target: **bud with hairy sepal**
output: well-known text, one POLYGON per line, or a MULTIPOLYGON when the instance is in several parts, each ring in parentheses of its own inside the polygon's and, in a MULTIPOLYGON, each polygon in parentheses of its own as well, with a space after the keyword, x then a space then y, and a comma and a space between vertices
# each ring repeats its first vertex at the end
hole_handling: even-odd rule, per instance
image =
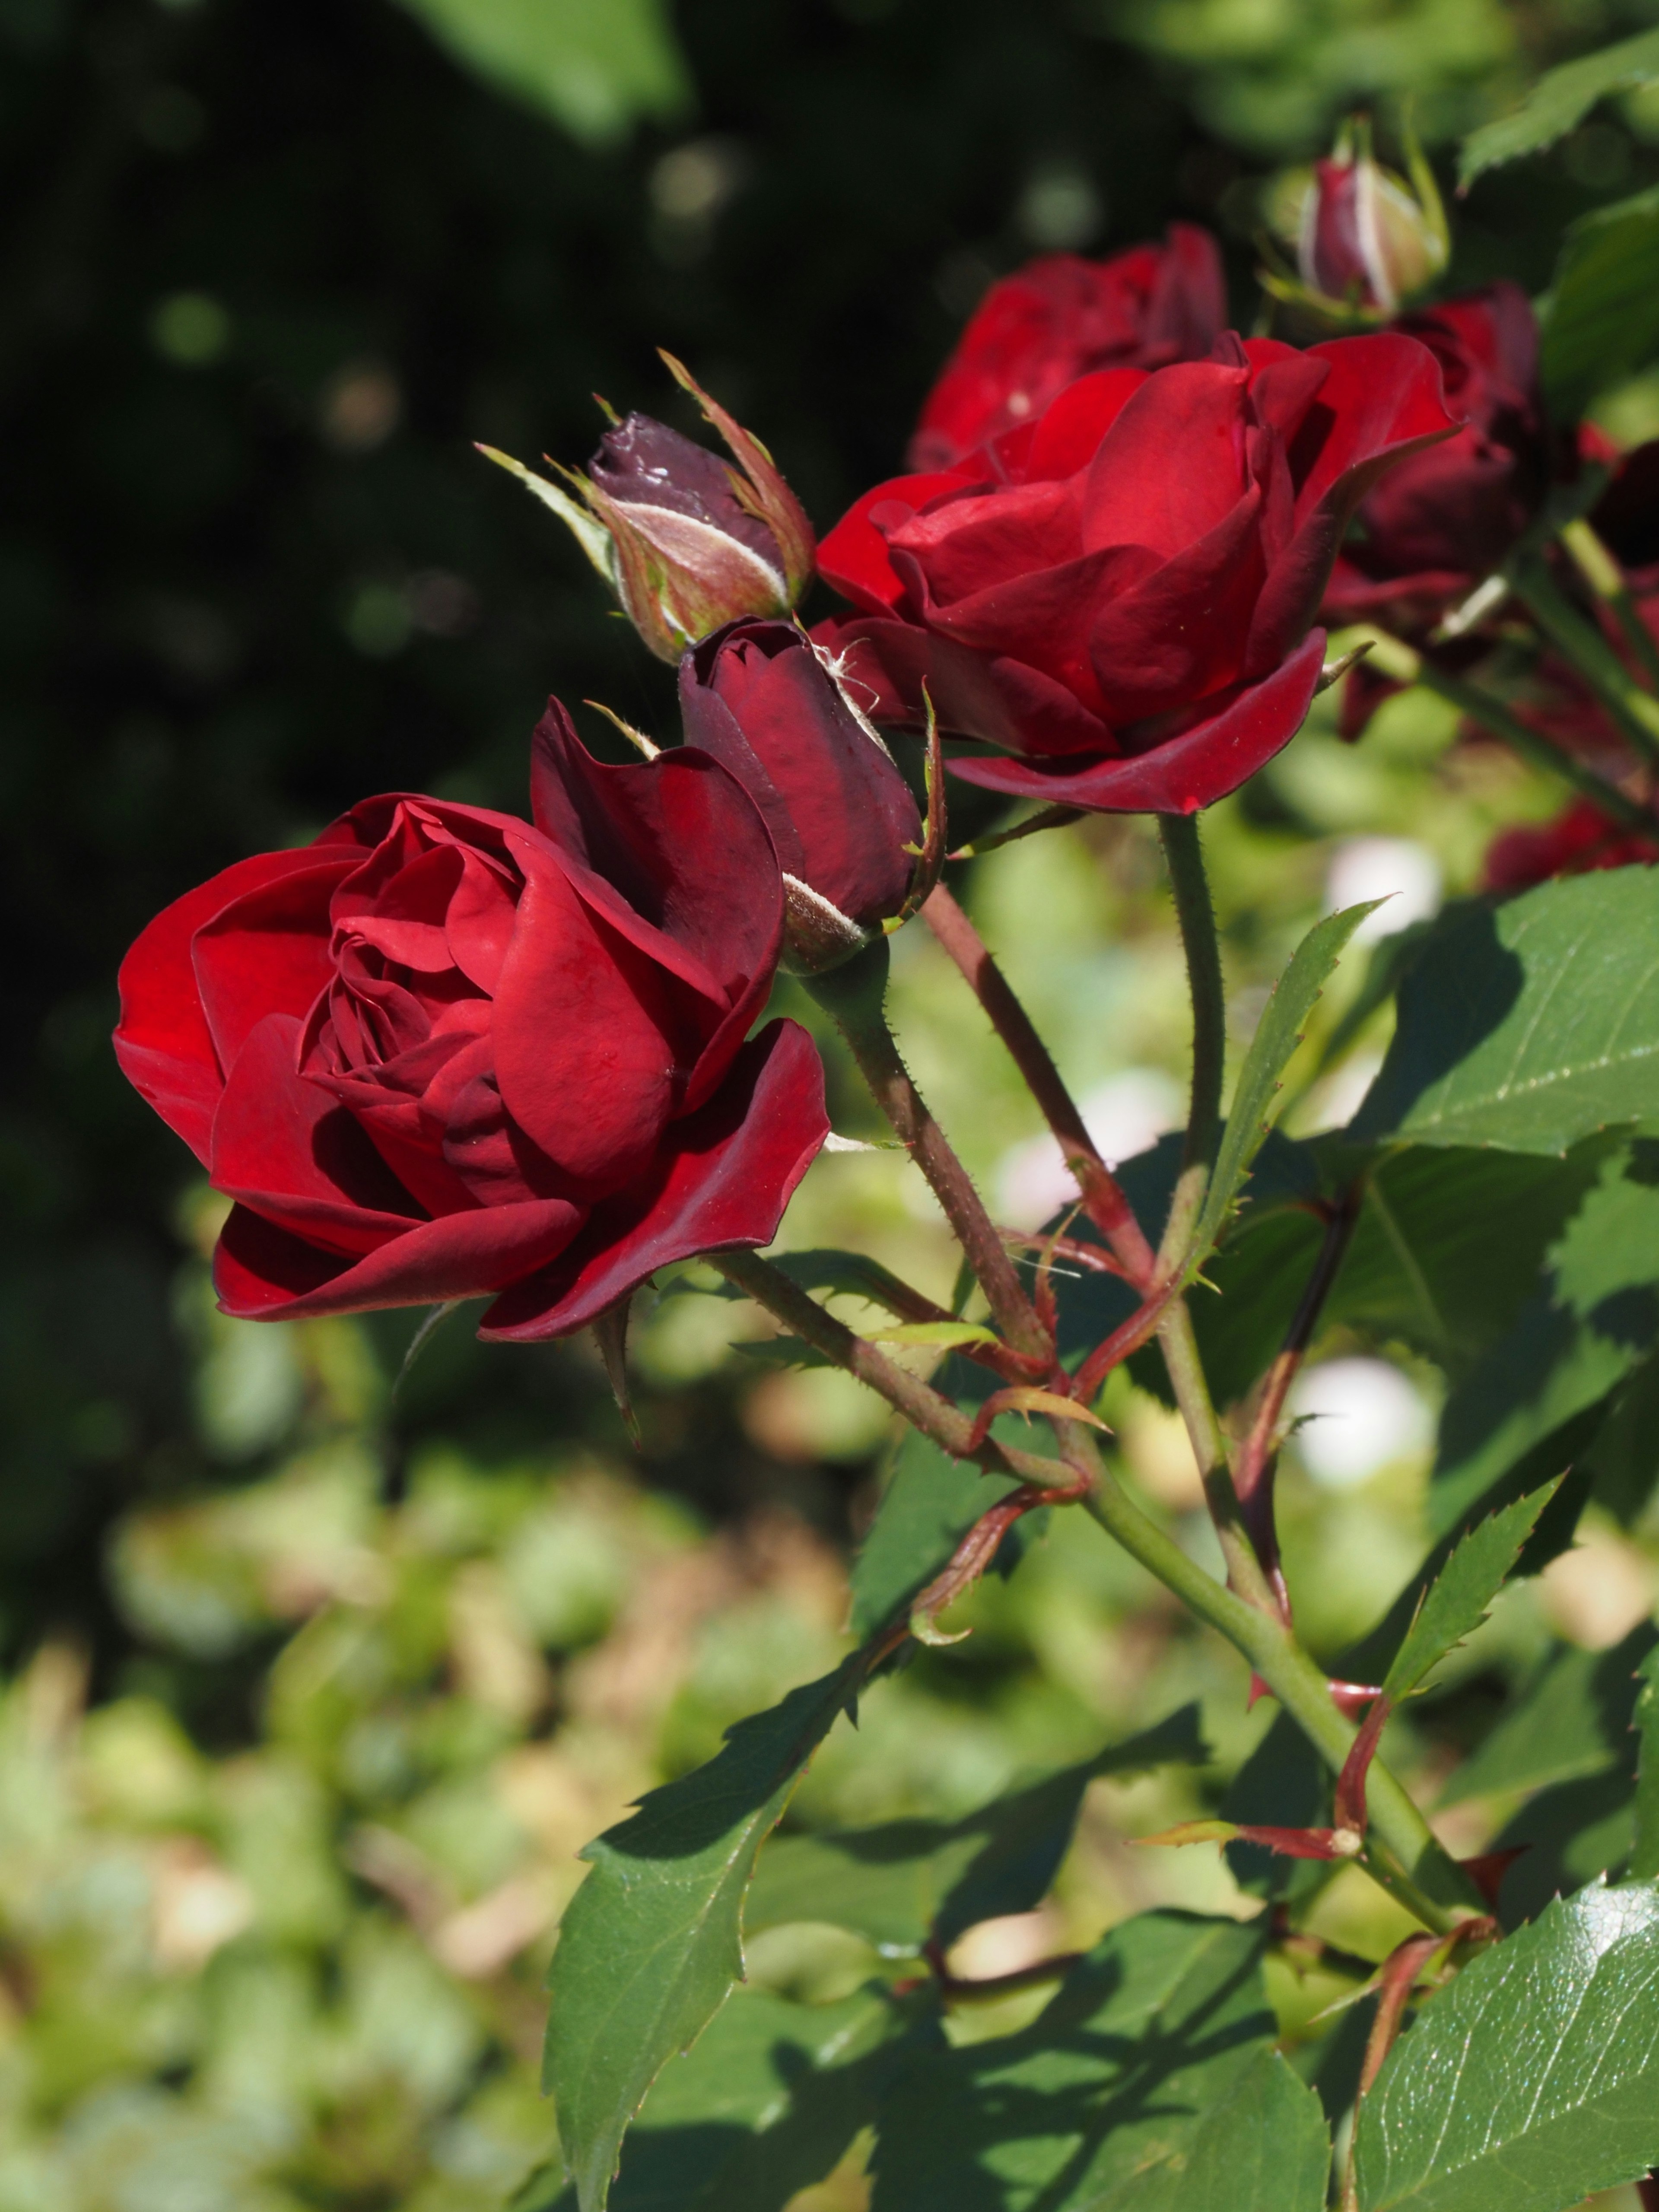
POLYGON ((750 793, 768 823, 785 875, 787 941, 790 963, 805 973, 818 973, 851 957, 907 905, 921 839, 919 810, 890 752, 821 653, 793 623, 748 620, 732 623, 691 650, 681 663, 680 693, 686 741, 713 755, 750 793))
POLYGON ((650 416, 632 413, 605 432, 585 475, 562 470, 569 492, 488 447, 479 449, 514 472, 568 524, 653 653, 668 662, 734 618, 787 615, 814 574, 815 542, 810 523, 764 447, 703 392, 677 361, 663 356, 674 376, 695 397, 733 454, 735 466, 650 416))
POLYGON ((1324 321, 1369 327, 1387 320, 1432 283, 1449 258, 1449 238, 1444 211, 1431 171, 1410 130, 1405 134, 1409 179, 1378 163, 1372 155, 1369 124, 1357 118, 1343 126, 1329 158, 1316 162, 1300 192, 1294 228, 1297 276, 1266 272, 1262 281, 1275 295, 1314 312, 1324 321))

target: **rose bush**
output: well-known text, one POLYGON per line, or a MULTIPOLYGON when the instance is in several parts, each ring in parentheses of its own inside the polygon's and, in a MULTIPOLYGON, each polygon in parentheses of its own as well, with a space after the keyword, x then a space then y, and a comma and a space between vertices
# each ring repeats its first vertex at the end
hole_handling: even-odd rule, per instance
POLYGON ((1273 756, 1299 727, 1320 678, 1324 638, 1312 627, 1348 521, 1385 470, 1453 432, 1435 356, 1410 336, 1387 333, 1331 341, 1304 353, 1273 341, 1223 339, 1209 362, 1099 371, 1069 386, 1043 415, 951 468, 890 480, 863 496, 822 543, 820 571, 864 612, 816 632, 868 689, 874 720, 915 726, 926 684, 945 730, 1001 747, 1012 757, 954 760, 954 773, 992 789, 1105 811, 1192 811, 1226 794, 1273 756))
POLYGON ((680 696, 686 740, 720 762, 750 793, 766 820, 784 872, 791 945, 810 966, 850 951, 902 908, 910 886, 921 829, 916 804, 884 743, 853 705, 803 633, 788 623, 744 621, 717 633, 686 655, 681 665, 680 696))
POLYGON ((924 404, 908 458, 917 471, 948 467, 1002 431, 1039 416, 1066 386, 1085 374, 1111 366, 1152 367, 1206 356, 1227 321, 1224 277, 1216 242, 1206 230, 1179 222, 1170 226, 1164 245, 1146 243, 1097 263, 1066 253, 1043 257, 990 287, 924 404))
POLYGON ((782 883, 768 830, 752 802, 719 764, 690 750, 621 769, 592 761, 556 702, 536 733, 532 823, 451 802, 394 793, 361 802, 307 847, 240 861, 169 906, 137 939, 123 966, 117 1053, 128 1078, 193 1149, 233 1205, 216 1254, 216 1287, 225 1311, 265 1319, 495 1295, 482 1333, 504 1338, 545 1338, 590 1322, 661 1265, 716 1246, 765 1243, 826 1131, 820 1066, 806 1033, 786 1020, 747 1036, 771 987, 782 928, 782 883))

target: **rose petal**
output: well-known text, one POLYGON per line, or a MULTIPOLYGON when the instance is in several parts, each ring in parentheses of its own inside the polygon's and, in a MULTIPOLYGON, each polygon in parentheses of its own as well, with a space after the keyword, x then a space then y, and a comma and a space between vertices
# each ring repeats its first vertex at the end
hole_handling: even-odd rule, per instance
POLYGON ((890 504, 907 506, 915 513, 941 495, 984 480, 969 469, 958 467, 894 478, 878 485, 857 501, 820 543, 817 557, 818 572, 829 584, 860 608, 879 615, 899 605, 903 586, 890 566, 886 536, 869 520, 872 510, 890 504))
POLYGON ((677 1123, 650 1183, 598 1206, 586 1229, 554 1264, 500 1297, 485 1315, 479 1335, 490 1340, 527 1341, 566 1334, 590 1321, 661 1267, 720 1247, 764 1245, 774 1237, 786 1205, 828 1133, 821 1066, 810 1036, 792 1022, 778 1020, 744 1047, 717 1095, 695 1116, 677 1123))
POLYGON ((813 638, 845 659, 844 678, 878 726, 915 729, 925 725, 921 693, 924 682, 943 731, 1037 754, 1101 753, 1117 750, 1110 726, 1054 678, 1012 658, 990 655, 899 622, 860 618, 851 622, 820 623, 813 638))
POLYGON ((1091 464, 1082 494, 1081 533, 1086 550, 1115 544, 1143 544, 1168 557, 1192 544, 1224 521, 1246 489, 1243 439, 1249 371, 1205 362, 1176 364, 1150 377, 1120 412, 1091 464))
POLYGON ((1152 811, 1188 814, 1225 796, 1262 767, 1300 730, 1322 671, 1326 634, 1315 630, 1300 650, 1270 677, 1237 693, 1208 719, 1141 754, 1068 770, 1062 763, 1052 769, 1017 758, 960 758, 950 763, 951 772, 965 781, 1011 795, 1103 812, 1152 811))

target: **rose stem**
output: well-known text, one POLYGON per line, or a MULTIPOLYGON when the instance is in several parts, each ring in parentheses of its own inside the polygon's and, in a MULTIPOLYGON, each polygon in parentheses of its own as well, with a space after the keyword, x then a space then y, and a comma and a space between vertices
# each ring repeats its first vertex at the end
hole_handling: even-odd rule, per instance
POLYGON ((1367 629, 1365 634, 1372 644, 1371 665, 1400 684, 1420 684, 1459 708, 1469 719, 1502 739, 1528 761, 1571 784, 1603 813, 1629 829, 1652 834, 1655 816, 1586 763, 1526 724, 1498 700, 1435 666, 1405 642, 1379 630, 1367 629))
POLYGON ((1152 1279, 1155 1257, 1121 1188, 1099 1154, 1059 1071, 1030 1018, 966 913, 944 884, 938 885, 921 908, 922 917, 969 985, 1058 1140, 1078 1182, 1088 1213, 1136 1288, 1146 1288, 1152 1279))
POLYGON ((1584 517, 1565 525, 1559 532, 1561 542, 1587 585, 1612 612, 1647 678, 1647 689, 1659 693, 1659 645, 1642 618, 1616 558, 1584 517))
MULTIPOLYGON (((769 1262, 748 1249, 708 1254, 711 1264, 800 1337, 876 1391, 945 1451, 1048 1491, 1074 1488, 1078 1474, 1086 1472, 1091 1486, 1080 1501, 1115 1540, 1201 1619, 1235 1645, 1306 1733, 1334 1773, 1340 1773, 1357 1730, 1334 1705, 1323 1675, 1278 1619, 1244 1602, 1194 1562, 1140 1510, 1100 1462, 1087 1432, 1079 1424, 1064 1423, 1063 1462, 988 1438, 977 1452, 968 1452, 974 1424, 960 1409, 853 1333, 769 1262)), ((1378 1759, 1368 1777, 1368 1805, 1372 1826, 1399 1867, 1382 1862, 1372 1871, 1428 1925, 1448 1930, 1474 1893, 1430 1832, 1412 1801, 1378 1759)))
POLYGON ((1324 1304, 1347 1251, 1363 1202, 1364 1178, 1355 1177, 1337 1203, 1328 1210, 1320 1251, 1280 1349, 1266 1374, 1251 1425, 1239 1452, 1236 1468, 1236 1484, 1246 1523, 1265 1569, 1271 1576, 1277 1571, 1278 1549, 1273 1518, 1273 1478, 1278 1431, 1289 1389, 1298 1370, 1324 1304))
POLYGON ((1514 578, 1513 589, 1544 632, 1583 677, 1629 743, 1650 767, 1659 763, 1659 703, 1635 684, 1603 636, 1563 594, 1542 563, 1522 563, 1514 578))
POLYGON ((1019 1279, 1016 1267, 971 1180, 906 1070, 885 1017, 884 1000, 890 965, 887 940, 877 940, 839 968, 802 980, 812 995, 836 1022, 874 1097, 936 1195, 987 1298, 997 1328, 1011 1348, 1045 1374, 1053 1365, 1054 1346, 1019 1279))
MULTIPOLYGON (((1224 1066, 1224 1002, 1218 940, 1196 822, 1191 816, 1164 815, 1158 817, 1187 962, 1194 1018, 1191 1102, 1180 1174, 1158 1260, 1159 1272, 1183 1267, 1201 1207, 1221 1131, 1220 1103, 1224 1066)), ((1190 1438, 1232 1588, 1252 1604, 1277 1613, 1278 1603, 1247 1531, 1228 1460, 1226 1443, 1204 1372, 1188 1308, 1183 1297, 1171 1302, 1158 1324, 1158 1338, 1167 1372, 1190 1438)))

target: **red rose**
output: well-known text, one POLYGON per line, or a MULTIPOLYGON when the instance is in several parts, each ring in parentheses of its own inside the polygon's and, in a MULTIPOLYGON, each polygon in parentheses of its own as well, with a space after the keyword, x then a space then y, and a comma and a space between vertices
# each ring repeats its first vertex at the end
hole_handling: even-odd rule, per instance
POLYGON ((227 1312, 272 1319, 495 1294, 484 1335, 545 1338, 587 1322, 663 1264, 723 1245, 765 1243, 826 1131, 820 1066, 805 1032, 781 1020, 744 1042, 770 988, 782 926, 781 877, 764 823, 720 766, 690 750, 622 769, 593 763, 556 702, 537 732, 532 778, 535 823, 428 798, 389 795, 362 802, 305 849, 263 854, 234 866, 164 910, 123 963, 117 1053, 130 1079, 195 1151, 234 1205, 216 1254, 216 1286, 227 1312))
POLYGON ((1324 598, 1325 617, 1338 623, 1375 617, 1389 611, 1404 627, 1424 628, 1496 568, 1530 523, 1547 480, 1547 428, 1536 385, 1537 331, 1531 306, 1517 286, 1502 282, 1437 307, 1401 318, 1390 327, 1425 344, 1442 368, 1447 410, 1463 426, 1456 435, 1394 468, 1360 507, 1352 538, 1342 550, 1324 598))
POLYGON ((1164 245, 1143 244, 1099 263, 1063 254, 1040 258, 991 287, 925 403, 907 458, 917 471, 947 467, 995 435, 1042 413, 1064 387, 1085 374, 1112 366, 1153 367, 1206 356, 1226 322, 1225 286, 1218 251, 1209 232, 1177 222, 1169 227, 1164 245))
POLYGON ((1070 386, 1042 417, 951 470, 893 480, 860 499, 822 545, 821 571, 868 616, 819 631, 875 696, 874 720, 915 723, 924 679, 945 729, 1002 746, 1019 758, 954 760, 955 774, 995 790, 1102 811, 1192 811, 1232 791, 1299 728, 1321 675, 1324 634, 1310 630, 1348 520, 1386 467, 1450 431, 1435 358, 1413 339, 1391 334, 1335 340, 1307 351, 1227 336, 1210 362, 1099 372, 1070 386))
POLYGON ((686 740, 718 760, 744 785, 767 821, 784 872, 790 945, 803 965, 812 970, 846 957, 902 907, 911 884, 922 830, 916 805, 892 757, 800 631, 787 622, 744 621, 720 631, 686 655, 681 665, 680 696, 686 740))
POLYGON ((1498 834, 1486 851, 1484 888, 1499 893, 1516 893, 1559 876, 1638 864, 1651 865, 1659 860, 1659 823, 1652 837, 1641 836, 1609 818, 1587 799, 1578 798, 1549 823, 1516 827, 1498 834))

